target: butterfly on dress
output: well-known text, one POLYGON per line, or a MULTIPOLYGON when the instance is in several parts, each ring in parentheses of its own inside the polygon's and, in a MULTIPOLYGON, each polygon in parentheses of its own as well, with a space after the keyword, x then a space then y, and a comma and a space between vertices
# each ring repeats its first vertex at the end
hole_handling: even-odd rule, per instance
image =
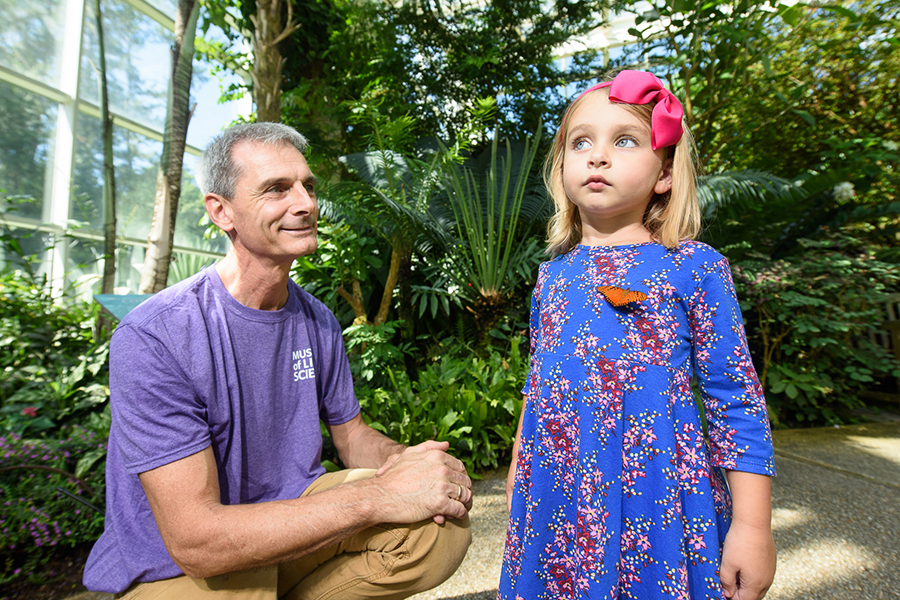
POLYGON ((613 307, 621 307, 633 303, 640 302, 647 299, 647 295, 643 292, 630 290, 615 286, 598 286, 598 290, 613 307))

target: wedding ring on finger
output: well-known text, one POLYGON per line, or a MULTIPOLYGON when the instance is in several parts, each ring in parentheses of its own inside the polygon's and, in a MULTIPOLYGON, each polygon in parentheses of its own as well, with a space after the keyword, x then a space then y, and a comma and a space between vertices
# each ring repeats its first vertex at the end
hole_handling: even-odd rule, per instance
POLYGON ((455 499, 459 501, 461 497, 462 493, 462 489, 461 485, 457 484, 458 492, 457 496, 455 499))

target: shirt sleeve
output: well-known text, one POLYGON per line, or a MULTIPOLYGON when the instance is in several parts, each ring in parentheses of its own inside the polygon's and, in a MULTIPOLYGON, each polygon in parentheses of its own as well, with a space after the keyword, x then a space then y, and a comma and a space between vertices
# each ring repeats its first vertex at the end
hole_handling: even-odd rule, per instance
POLYGON ((322 328, 318 333, 317 339, 321 356, 326 358, 316 367, 323 370, 322 388, 319 394, 319 406, 320 420, 329 425, 339 425, 347 422, 356 416, 361 410, 355 394, 351 372, 339 322, 330 311, 322 305, 317 307, 316 321, 322 328))
POLYGON ((699 280, 689 301, 689 316, 693 347, 693 359, 705 411, 713 463, 716 467, 775 476, 773 446, 765 399, 749 353, 743 322, 727 260, 723 257, 706 265, 697 276, 699 280))
POLYGON ((130 474, 138 474, 178 460, 200 451, 210 445, 210 437, 205 408, 169 348, 155 336, 140 328, 121 324, 112 338, 110 354, 110 386, 112 421, 112 436, 123 455, 126 471, 130 474))

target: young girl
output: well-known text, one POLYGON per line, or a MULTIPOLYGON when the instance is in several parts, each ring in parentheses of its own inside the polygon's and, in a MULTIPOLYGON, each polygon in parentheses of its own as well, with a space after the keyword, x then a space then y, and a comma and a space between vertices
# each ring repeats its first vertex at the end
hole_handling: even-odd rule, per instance
POLYGON ((679 101, 650 73, 623 70, 611 81, 591 87, 568 107, 547 162, 547 184, 557 208, 549 229, 549 251, 556 257, 541 266, 533 298, 531 325, 532 362, 507 485, 510 514, 499 600, 576 598, 657 600, 663 598, 756 600, 763 597, 774 577, 775 552, 770 523, 770 476, 774 475, 773 452, 764 398, 749 353, 727 260, 707 245, 691 240, 700 228, 692 142, 679 101), (697 375, 708 428, 708 443, 691 387, 692 373, 697 375))

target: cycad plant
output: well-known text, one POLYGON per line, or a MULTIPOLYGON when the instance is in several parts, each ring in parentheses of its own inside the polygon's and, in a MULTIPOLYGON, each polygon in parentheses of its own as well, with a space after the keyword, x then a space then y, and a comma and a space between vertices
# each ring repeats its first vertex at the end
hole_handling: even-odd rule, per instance
POLYGON ((540 253, 538 241, 527 237, 529 226, 522 221, 538 219, 546 210, 546 199, 534 183, 531 172, 540 137, 540 124, 533 139, 515 145, 508 140, 504 140, 505 152, 501 152, 501 142, 495 130, 489 153, 474 161, 449 165, 446 174, 448 203, 454 215, 459 242, 453 254, 454 275, 468 310, 474 314, 479 335, 484 338, 505 314, 516 281, 529 280, 535 271, 540 253))

